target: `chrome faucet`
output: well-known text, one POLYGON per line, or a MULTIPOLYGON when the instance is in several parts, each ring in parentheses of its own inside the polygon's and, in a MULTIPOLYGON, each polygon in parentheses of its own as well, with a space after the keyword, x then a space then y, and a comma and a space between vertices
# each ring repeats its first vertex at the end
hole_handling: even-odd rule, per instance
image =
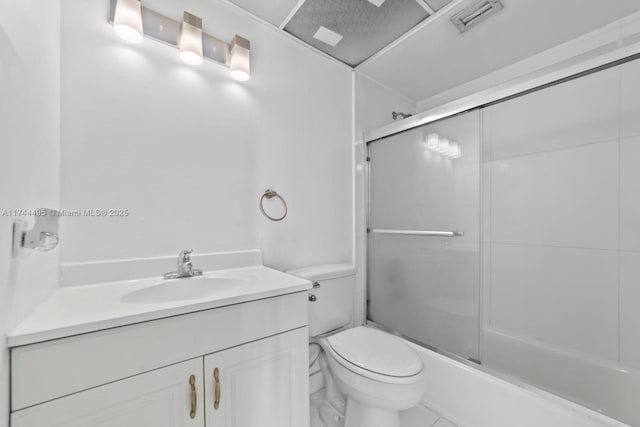
POLYGON ((193 251, 193 249, 187 250, 182 250, 178 256, 177 267, 177 271, 164 274, 164 279, 169 279, 186 278, 203 275, 202 270, 193 269, 192 263, 190 259, 190 255, 193 251))

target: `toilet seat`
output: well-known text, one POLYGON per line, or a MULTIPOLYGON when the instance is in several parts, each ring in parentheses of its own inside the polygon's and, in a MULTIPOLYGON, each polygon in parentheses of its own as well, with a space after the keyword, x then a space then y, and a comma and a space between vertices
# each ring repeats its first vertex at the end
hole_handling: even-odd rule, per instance
POLYGON ((414 382, 422 375, 423 365, 421 358, 407 345, 395 336, 376 329, 361 327, 357 327, 339 333, 328 338, 328 350, 339 364, 353 372, 373 380, 393 384, 405 384, 414 382))

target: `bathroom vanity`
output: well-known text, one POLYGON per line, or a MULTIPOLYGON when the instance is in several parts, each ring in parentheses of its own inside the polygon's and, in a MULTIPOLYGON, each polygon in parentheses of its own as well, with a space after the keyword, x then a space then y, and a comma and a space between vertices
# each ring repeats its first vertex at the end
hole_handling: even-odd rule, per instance
POLYGON ((69 426, 80 427, 133 427, 222 426, 299 427, 308 426, 308 293, 311 283, 262 267, 251 267, 213 274, 225 280, 210 283, 213 290, 206 295, 184 301, 165 299, 175 291, 155 288, 166 284, 185 285, 185 290, 208 286, 194 279, 181 279, 171 282, 139 281, 64 289, 45 303, 8 338, 11 348, 11 425, 17 427, 69 426), (89 305, 73 308, 77 300, 89 305))

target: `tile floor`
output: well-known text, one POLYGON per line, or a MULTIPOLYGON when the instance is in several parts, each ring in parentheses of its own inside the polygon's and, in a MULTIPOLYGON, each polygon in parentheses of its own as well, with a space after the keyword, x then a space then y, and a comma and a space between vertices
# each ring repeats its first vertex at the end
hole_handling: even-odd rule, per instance
MULTIPOLYGON (((419 405, 407 411, 403 411, 400 416, 401 427, 456 427, 456 425, 442 417, 423 405, 419 405)), ((340 427, 344 424, 337 420, 334 424, 328 425, 321 420, 319 413, 320 405, 323 399, 324 389, 311 396, 310 408, 311 410, 311 427, 340 427)))
POLYGON ((400 416, 401 427, 456 427, 456 425, 444 418, 440 416, 428 408, 420 404, 419 405, 407 411, 403 411, 400 416))

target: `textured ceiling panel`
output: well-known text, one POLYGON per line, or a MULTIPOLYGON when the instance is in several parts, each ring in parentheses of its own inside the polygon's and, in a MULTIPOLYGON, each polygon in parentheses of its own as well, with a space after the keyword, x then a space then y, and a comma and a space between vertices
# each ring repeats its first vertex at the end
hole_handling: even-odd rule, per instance
POLYGON ((253 14, 276 26, 280 26, 299 0, 229 0, 233 3, 239 6, 253 14))
POLYGON ((379 7, 366 0, 307 0, 287 24, 285 30, 318 49, 351 66, 356 66, 396 39, 428 17, 427 12, 414 0, 387 0, 379 7), (328 45, 312 37, 322 26, 343 36, 342 40, 334 47, 328 45))
POLYGON ((424 0, 434 11, 438 11, 439 10, 448 4, 453 0, 424 0))

